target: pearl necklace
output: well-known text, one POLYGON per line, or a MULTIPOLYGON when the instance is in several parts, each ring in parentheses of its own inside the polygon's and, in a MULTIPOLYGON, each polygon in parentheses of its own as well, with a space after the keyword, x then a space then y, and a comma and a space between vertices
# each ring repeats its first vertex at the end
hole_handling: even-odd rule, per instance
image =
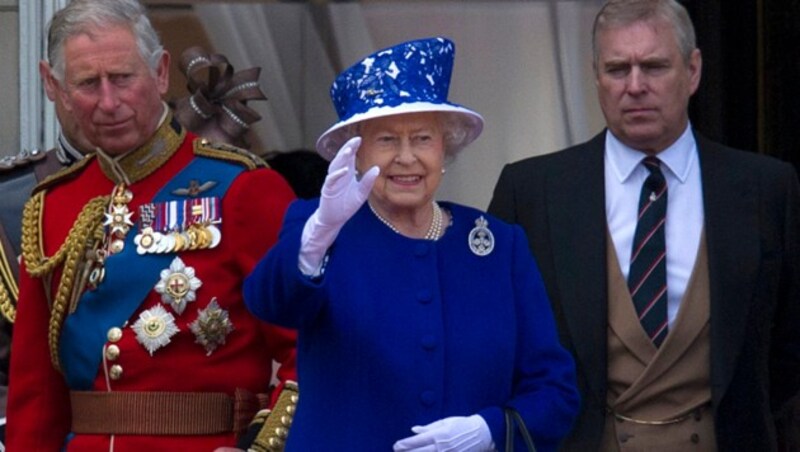
MULTIPOLYGON (((425 240, 438 240, 442 234, 443 226, 443 213, 437 202, 432 202, 433 210, 433 218, 430 226, 424 237, 425 240)), ((368 202, 370 209, 377 218, 394 232, 398 234, 403 235, 395 226, 377 212, 372 205, 368 202)))

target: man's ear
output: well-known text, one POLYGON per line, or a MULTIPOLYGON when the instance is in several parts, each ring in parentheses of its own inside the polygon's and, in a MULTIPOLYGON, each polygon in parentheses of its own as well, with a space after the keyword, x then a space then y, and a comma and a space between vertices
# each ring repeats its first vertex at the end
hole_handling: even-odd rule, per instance
POLYGON ((159 92, 162 96, 166 94, 169 86, 169 66, 171 57, 168 51, 164 50, 159 60, 158 65, 156 69, 156 80, 159 92))
POLYGON ((40 76, 42 80, 47 97, 51 101, 56 101, 56 97, 58 94, 58 81, 54 78, 52 74, 52 70, 48 62, 42 59, 39 63, 39 68, 40 76))
POLYGON ((61 106, 66 111, 70 112, 72 111, 68 96, 66 92, 62 87, 61 82, 57 80, 53 74, 51 66, 46 61, 42 60, 39 64, 39 70, 46 94, 48 99, 61 106))
POLYGON ((699 49, 694 49, 690 55, 688 67, 690 80, 690 93, 693 95, 698 88, 700 83, 702 71, 702 57, 701 53, 699 49))

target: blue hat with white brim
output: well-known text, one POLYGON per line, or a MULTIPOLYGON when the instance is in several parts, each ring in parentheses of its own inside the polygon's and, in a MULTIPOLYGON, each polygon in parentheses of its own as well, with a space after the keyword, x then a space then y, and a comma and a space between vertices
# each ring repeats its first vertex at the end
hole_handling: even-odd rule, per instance
POLYGON ((477 138, 483 129, 483 117, 476 112, 447 100, 455 53, 455 44, 442 36, 406 42, 374 53, 347 69, 338 76, 331 87, 330 94, 340 120, 321 135, 316 144, 317 153, 330 161, 339 149, 355 132, 348 126, 370 119, 401 114, 427 112, 453 112, 459 119, 457 123, 461 133, 448 151, 452 154, 458 152, 477 138))

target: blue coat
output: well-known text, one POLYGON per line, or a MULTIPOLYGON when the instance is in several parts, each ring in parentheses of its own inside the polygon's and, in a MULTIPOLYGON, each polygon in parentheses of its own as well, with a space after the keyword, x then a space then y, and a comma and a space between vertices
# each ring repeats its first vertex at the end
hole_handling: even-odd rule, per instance
MULTIPOLYGON (((438 242, 406 238, 384 226, 365 204, 345 225, 331 248, 323 277, 314 282, 298 271, 298 251, 303 224, 318 205, 318 200, 295 202, 289 207, 279 241, 245 281, 244 294, 248 309, 264 320, 299 330, 298 353, 298 375, 301 395, 287 445, 287 451, 329 450, 334 451, 389 451, 395 441, 412 435, 411 427, 451 416, 481 415, 487 422, 498 450, 505 448, 503 406, 514 406, 523 416, 540 452, 555 449, 560 439, 568 433, 578 409, 574 362, 559 343, 547 296, 523 230, 477 210, 449 203, 440 204, 451 213, 452 223, 438 242), (494 251, 483 258, 470 251, 468 234, 482 214, 495 238, 494 251)), ((524 450, 518 435, 518 450, 524 450)))

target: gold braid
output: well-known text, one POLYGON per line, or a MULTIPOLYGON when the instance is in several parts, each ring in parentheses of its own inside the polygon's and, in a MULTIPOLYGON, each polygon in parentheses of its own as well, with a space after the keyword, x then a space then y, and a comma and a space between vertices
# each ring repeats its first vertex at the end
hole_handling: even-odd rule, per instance
POLYGON ((48 337, 52 363, 55 369, 60 369, 58 354, 58 340, 65 313, 70 300, 77 269, 85 255, 85 251, 97 240, 101 240, 103 236, 103 219, 111 196, 102 196, 94 198, 87 203, 81 211, 70 230, 65 241, 52 257, 46 257, 43 252, 41 223, 43 207, 44 190, 35 195, 27 202, 23 211, 22 251, 27 271, 33 277, 41 277, 52 272, 58 264, 64 263, 61 278, 51 310, 48 337))
POLYGON ((14 323, 16 314, 16 308, 12 302, 10 296, 7 291, 4 284, 0 284, 0 312, 9 322, 14 323))

